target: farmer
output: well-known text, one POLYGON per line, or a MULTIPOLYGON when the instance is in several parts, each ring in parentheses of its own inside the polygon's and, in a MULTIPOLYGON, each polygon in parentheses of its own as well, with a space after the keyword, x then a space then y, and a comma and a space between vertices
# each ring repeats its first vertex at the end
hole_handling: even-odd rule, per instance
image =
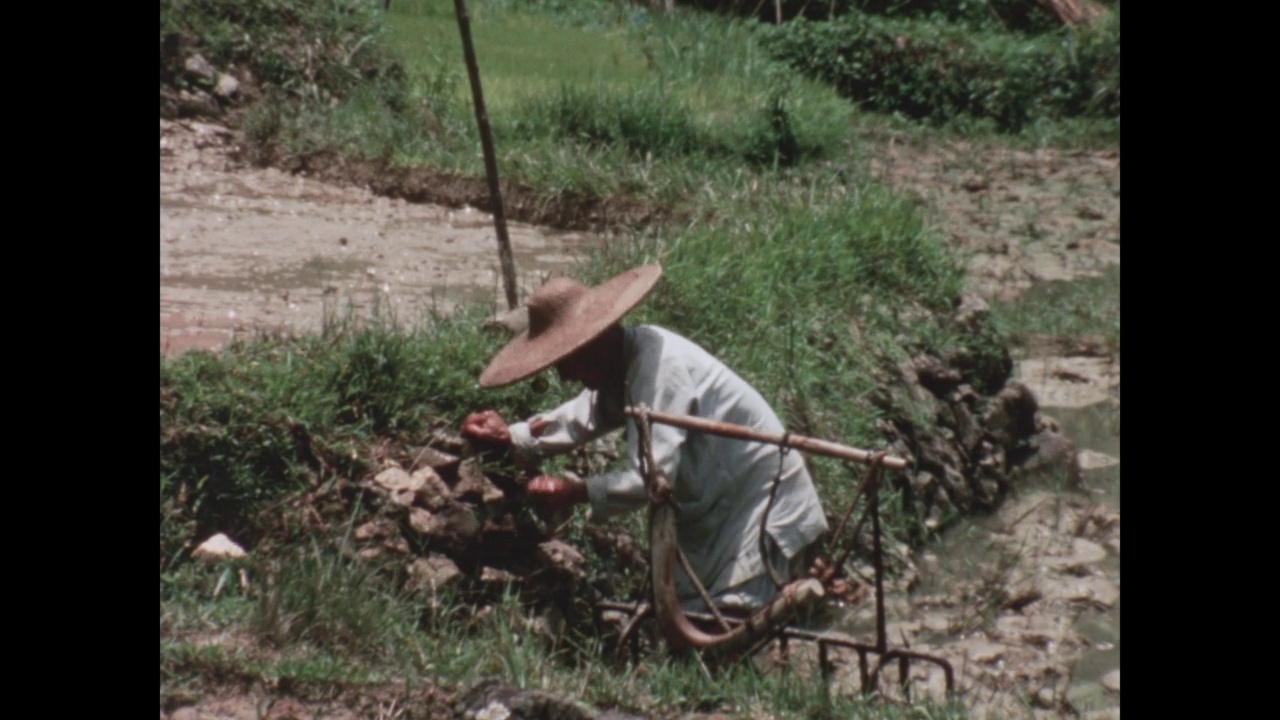
MULTIPOLYGON (((503 348, 480 375, 480 387, 491 388, 514 383, 553 365, 562 380, 582 382, 586 390, 562 406, 510 426, 492 409, 470 415, 463 423, 463 436, 509 447, 518 459, 529 460, 568 451, 625 425, 630 459, 627 468, 578 480, 542 475, 528 482, 527 491, 546 506, 561 509, 588 502, 596 520, 646 506, 648 500, 641 471, 635 422, 624 415, 625 406, 643 404, 654 410, 738 424, 774 434, 785 429, 772 409, 754 388, 698 345, 668 330, 654 326, 623 327, 619 322, 654 286, 663 272, 658 264, 628 270, 593 289, 566 278, 552 278, 528 299, 529 329, 503 348)), ((767 560, 783 583, 802 575, 808 548, 828 527, 811 479, 799 452, 781 453, 777 445, 733 439, 656 423, 652 424, 652 458, 671 481, 678 506, 677 541, 712 600, 720 607, 747 611, 772 600, 777 590, 761 556, 759 536, 761 521, 781 460, 781 479, 766 531, 767 560)), ((695 589, 681 572, 676 582, 680 601, 688 611, 705 609, 695 589)))

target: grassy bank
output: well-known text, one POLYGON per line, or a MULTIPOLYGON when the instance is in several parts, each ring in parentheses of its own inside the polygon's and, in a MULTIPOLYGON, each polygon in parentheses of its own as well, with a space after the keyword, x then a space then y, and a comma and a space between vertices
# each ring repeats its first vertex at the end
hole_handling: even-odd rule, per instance
MULTIPOLYGON (((664 264, 665 284, 630 319, 667 325, 706 346, 756 385, 797 432, 863 446, 881 444, 875 422, 890 411, 875 393, 903 360, 919 352, 999 357, 1004 340, 994 332, 976 339, 948 322, 963 280, 959 264, 922 223, 918 206, 868 180, 857 159, 860 116, 828 86, 801 77, 766 53, 756 27, 743 21, 698 14, 664 17, 618 3, 569 3, 557 14, 522 3, 470 3, 503 176, 546 196, 629 197, 674 210, 675 223, 620 233, 575 273, 589 283, 645 261, 664 264)), ((758 674, 746 664, 715 670, 659 653, 644 662, 616 661, 595 632, 582 626, 546 641, 517 591, 486 599, 483 615, 471 598, 408 591, 402 568, 352 561, 347 543, 359 506, 336 535, 321 531, 293 510, 295 502, 373 473, 380 443, 420 444, 435 427, 456 428, 467 412, 491 407, 514 419, 561 401, 571 392, 554 379, 481 393, 474 379, 504 339, 478 329, 488 306, 412 323, 383 315, 360 323, 333 317, 314 338, 261 338, 216 355, 194 354, 160 362, 160 550, 162 698, 220 677, 288 682, 465 684, 492 673, 519 687, 543 687, 599 705, 670 717, 698 709, 771 716, 956 717, 962 709, 885 707, 827 693, 801 674, 758 674), (215 532, 227 532, 255 550, 251 560, 212 569, 189 562, 192 544, 215 532)), ((251 68, 257 100, 238 111, 252 159, 267 163, 325 152, 480 177, 479 153, 450 2, 398 0, 385 18, 373 2, 336 2, 324 12, 304 3, 243 4, 273 13, 239 14, 242 4, 174 0, 161 5, 162 84, 183 47, 202 47, 220 68, 251 68)), ((848 473, 834 463, 813 462, 821 495, 833 513, 852 490, 848 473)), ((888 525, 905 538, 917 519, 901 515, 890 496, 888 525)))

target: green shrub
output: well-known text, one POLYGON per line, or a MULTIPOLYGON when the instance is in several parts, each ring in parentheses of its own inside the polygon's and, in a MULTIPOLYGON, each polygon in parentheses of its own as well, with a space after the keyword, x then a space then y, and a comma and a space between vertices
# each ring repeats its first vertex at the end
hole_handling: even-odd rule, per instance
POLYGON ((816 23, 801 19, 778 27, 762 28, 766 45, 775 56, 808 75, 832 84, 842 94, 873 110, 898 113, 940 125, 962 118, 990 119, 1002 131, 1016 132, 1037 118, 1095 117, 1119 120, 1119 10, 1097 26, 1062 30, 1032 36, 1000 31, 977 31, 934 17, 921 19, 854 12, 831 22, 816 23))

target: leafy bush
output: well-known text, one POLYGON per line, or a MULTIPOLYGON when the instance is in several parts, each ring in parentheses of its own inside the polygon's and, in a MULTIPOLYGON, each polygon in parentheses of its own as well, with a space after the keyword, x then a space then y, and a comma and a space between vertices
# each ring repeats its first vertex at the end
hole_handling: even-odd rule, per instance
POLYGON ((775 56, 807 74, 834 85, 840 93, 873 110, 896 113, 942 125, 961 117, 991 119, 1000 130, 1016 132, 1036 118, 1092 117, 1119 120, 1119 10, 1097 26, 1063 30, 1031 36, 1000 31, 975 31, 937 16, 922 19, 853 12, 830 22, 816 23, 801 19, 781 26, 762 28, 767 47, 775 56))

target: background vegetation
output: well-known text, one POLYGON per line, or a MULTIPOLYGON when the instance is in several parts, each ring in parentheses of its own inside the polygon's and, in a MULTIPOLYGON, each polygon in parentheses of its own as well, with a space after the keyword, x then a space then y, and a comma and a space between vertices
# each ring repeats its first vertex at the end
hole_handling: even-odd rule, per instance
MULTIPOLYGON (((906 356, 964 348, 983 367, 1002 362, 1005 341, 994 329, 977 339, 950 326, 948 317, 964 279, 959 264, 923 224, 917 206, 868 180, 855 150, 863 127, 904 120, 866 116, 850 103, 971 132, 1021 132, 1081 116, 1119 125, 1118 18, 1093 30, 1063 31, 1030 17, 1009 27, 1013 3, 842 3, 834 21, 798 20, 773 29, 730 16, 683 12, 669 17, 613 2, 471 2, 472 21, 504 177, 547 197, 625 197, 673 210, 668 224, 625 230, 587 261, 577 275, 591 283, 640 262, 662 262, 666 283, 631 319, 666 325, 699 341, 757 385, 794 431, 865 446, 879 445, 875 420, 892 411, 874 392, 906 356)), ((223 673, 350 681, 424 677, 462 683, 491 672, 518 686, 554 688, 591 702, 652 712, 719 708, 744 713, 901 717, 956 715, 960 709, 871 709, 851 699, 831 699, 798 676, 761 676, 737 666, 708 684, 703 669, 661 656, 643 670, 610 664, 589 632, 550 650, 529 631, 518 595, 502 598, 487 617, 464 622, 463 598, 409 596, 397 574, 346 559, 340 538, 315 536, 299 523, 279 532, 281 502, 372 471, 370 446, 381 441, 420 442, 434 427, 456 428, 465 413, 488 406, 519 418, 569 395, 555 380, 480 393, 474 378, 504 340, 477 329, 487 307, 411 323, 383 314, 361 324, 335 314, 317 337, 257 339, 217 355, 190 354, 160 362, 160 548, 162 692, 223 673), (258 595, 238 589, 230 568, 203 568, 187 562, 193 542, 218 530, 262 548, 248 570, 272 584, 258 595), (192 638, 215 631, 247 633, 276 652, 212 650, 192 638)), ((365 0, 232 2, 161 0, 161 88, 198 89, 182 64, 195 51, 246 80, 248 104, 227 109, 247 140, 249 160, 273 164, 327 153, 479 177, 482 172, 451 2, 396 0, 389 15, 365 0)), ((827 507, 840 507, 851 488, 843 468, 817 461, 814 470, 827 507)), ((894 513, 888 523, 905 538, 914 519, 894 513)), ((1095 142, 1069 124, 1057 136, 1095 142)))

